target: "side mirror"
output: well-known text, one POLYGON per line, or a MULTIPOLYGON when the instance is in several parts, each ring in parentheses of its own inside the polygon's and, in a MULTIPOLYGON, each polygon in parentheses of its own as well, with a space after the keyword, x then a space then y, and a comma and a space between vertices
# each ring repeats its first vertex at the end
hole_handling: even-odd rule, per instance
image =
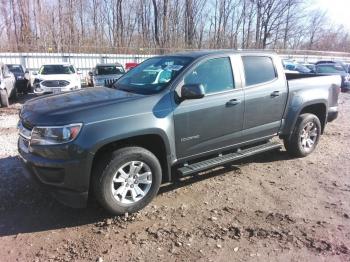
POLYGON ((205 92, 204 87, 202 84, 188 84, 181 87, 181 98, 182 100, 191 99, 199 99, 204 97, 205 96, 205 92))
POLYGON ((89 71, 88 74, 89 76, 93 76, 93 72, 91 71, 89 71))
POLYGON ((32 75, 38 75, 38 74, 35 70, 34 72, 33 70, 32 75))

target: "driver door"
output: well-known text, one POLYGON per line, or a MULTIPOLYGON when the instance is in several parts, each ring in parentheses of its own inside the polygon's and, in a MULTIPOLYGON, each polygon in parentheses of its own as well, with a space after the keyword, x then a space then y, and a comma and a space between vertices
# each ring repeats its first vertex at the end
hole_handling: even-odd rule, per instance
POLYGON ((176 153, 179 159, 191 158, 193 156, 203 155, 214 151, 223 149, 239 142, 243 125, 244 103, 244 96, 240 81, 239 74, 234 74, 233 66, 228 55, 223 57, 209 58, 196 64, 184 77, 181 86, 185 84, 202 84, 205 89, 205 97, 199 99, 187 100, 183 101, 175 108, 174 113, 176 153))

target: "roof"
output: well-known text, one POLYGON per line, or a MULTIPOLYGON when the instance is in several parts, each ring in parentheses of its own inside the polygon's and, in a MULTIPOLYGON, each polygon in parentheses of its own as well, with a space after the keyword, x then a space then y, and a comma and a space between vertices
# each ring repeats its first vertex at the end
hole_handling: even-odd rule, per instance
POLYGON ((122 66, 120 63, 116 62, 114 63, 99 63, 95 65, 97 66, 122 66))
POLYGON ((333 63, 322 63, 314 65, 317 67, 327 66, 338 67, 342 67, 342 65, 341 64, 333 63))
POLYGON ((269 50, 246 50, 228 49, 223 49, 219 50, 198 50, 182 52, 175 53, 171 54, 167 54, 163 56, 180 56, 191 57, 195 59, 201 57, 211 55, 231 54, 242 53, 263 53, 276 54, 276 52, 269 50))
POLYGON ((53 62, 49 63, 46 63, 42 64, 43 66, 48 65, 74 65, 72 63, 66 62, 53 62))

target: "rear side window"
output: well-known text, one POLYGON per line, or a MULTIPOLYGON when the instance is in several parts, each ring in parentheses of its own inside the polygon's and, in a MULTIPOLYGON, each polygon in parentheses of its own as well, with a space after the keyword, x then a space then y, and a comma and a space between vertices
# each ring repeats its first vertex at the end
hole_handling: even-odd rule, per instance
POLYGON ((245 73, 246 85, 249 86, 271 81, 277 77, 274 65, 272 60, 270 57, 256 56, 244 56, 242 57, 245 73))

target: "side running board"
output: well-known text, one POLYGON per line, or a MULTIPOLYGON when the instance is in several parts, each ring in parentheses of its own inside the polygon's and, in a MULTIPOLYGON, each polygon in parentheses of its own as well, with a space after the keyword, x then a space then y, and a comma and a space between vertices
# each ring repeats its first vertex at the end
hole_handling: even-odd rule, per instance
POLYGON ((275 142, 269 142, 265 144, 252 147, 232 153, 230 153, 220 156, 198 162, 181 167, 177 169, 179 176, 186 176, 191 174, 196 173, 222 165, 229 163, 233 161, 241 159, 257 154, 268 151, 279 149, 283 146, 279 143, 275 142))

